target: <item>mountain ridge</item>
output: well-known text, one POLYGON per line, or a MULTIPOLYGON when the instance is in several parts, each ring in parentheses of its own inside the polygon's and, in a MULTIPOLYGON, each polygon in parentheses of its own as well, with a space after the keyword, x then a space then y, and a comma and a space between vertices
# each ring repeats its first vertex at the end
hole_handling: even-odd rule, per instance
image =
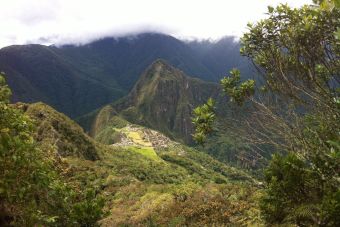
POLYGON ((217 82, 231 67, 247 65, 245 59, 241 57, 234 41, 230 39, 221 44, 200 42, 192 43, 184 42, 168 35, 154 33, 138 34, 133 37, 109 38, 101 39, 85 45, 79 46, 67 45, 63 46, 19 45, 2 48, 0 52, 0 71, 4 71, 7 75, 7 80, 13 91, 12 101, 33 102, 42 101, 73 118, 81 116, 109 103, 113 102, 126 95, 132 88, 146 67, 159 58, 164 59, 187 74, 192 75, 205 80, 217 82), (225 50, 226 55, 220 55, 217 50, 221 51, 225 50), (212 48, 217 44, 219 48, 212 48))

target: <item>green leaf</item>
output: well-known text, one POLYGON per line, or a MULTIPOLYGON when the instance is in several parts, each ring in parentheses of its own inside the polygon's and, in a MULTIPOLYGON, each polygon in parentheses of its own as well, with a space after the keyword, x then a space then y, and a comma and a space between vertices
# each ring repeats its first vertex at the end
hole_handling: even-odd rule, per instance
POLYGON ((268 11, 270 14, 274 12, 274 8, 272 6, 268 6, 268 11))

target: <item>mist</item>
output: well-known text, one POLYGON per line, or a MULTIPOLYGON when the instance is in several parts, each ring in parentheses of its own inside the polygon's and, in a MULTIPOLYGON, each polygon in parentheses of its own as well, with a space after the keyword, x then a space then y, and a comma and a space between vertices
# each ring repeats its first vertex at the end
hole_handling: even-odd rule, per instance
MULTIPOLYGON (((268 5, 277 5, 281 0, 240 0, 231 2, 221 0, 199 1, 189 0, 185 1, 175 0, 165 0, 161 1, 153 0, 136 1, 130 0, 106 0, 86 1, 74 0, 70 1, 64 0, 12 0, 1 3, 3 11, 0 15, 0 25, 2 29, 0 36, 0 47, 16 44, 24 44, 37 43, 51 45, 74 44, 78 45, 85 44, 94 40, 109 36, 117 37, 147 32, 156 32, 168 34, 183 40, 206 39, 216 40, 224 36, 231 36, 240 37, 245 32, 246 24, 266 17, 265 13, 268 5)), ((306 4, 311 4, 312 0, 286 0, 287 4, 296 7, 306 4)))

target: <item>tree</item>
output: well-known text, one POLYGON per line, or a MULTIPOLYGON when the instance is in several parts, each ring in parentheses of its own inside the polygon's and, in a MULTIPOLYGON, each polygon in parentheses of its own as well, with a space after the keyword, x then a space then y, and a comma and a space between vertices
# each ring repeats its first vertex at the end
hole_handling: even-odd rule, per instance
POLYGON ((9 104, 9 100, 11 92, 6 83, 3 75, 0 74, 0 226, 14 225, 19 226, 49 225, 56 226, 93 226, 102 215, 103 200, 99 198, 96 198, 91 191, 84 193, 72 187, 62 178, 60 171, 61 165, 55 155, 54 147, 47 144, 39 145, 33 140, 34 124, 30 119, 19 110, 9 104))
POLYGON ((304 6, 299 9, 293 9, 284 4, 274 8, 268 6, 268 18, 253 24, 248 25, 249 30, 241 40, 242 44, 241 53, 252 61, 262 79, 259 83, 261 87, 255 88, 254 81, 241 82, 238 70, 233 70, 230 77, 225 78, 220 82, 226 94, 239 105, 245 104, 253 106, 253 112, 240 128, 246 128, 248 132, 246 139, 254 144, 265 143, 272 145, 285 156, 275 155, 265 173, 266 187, 265 194, 261 202, 263 216, 268 223, 293 223, 302 226, 339 226, 340 200, 340 103, 339 95, 340 73, 340 43, 337 35, 340 25, 339 1, 321 1, 319 6, 304 6))
POLYGON ((201 106, 197 107, 193 111, 194 118, 193 116, 192 121, 196 126, 196 130, 194 135, 193 136, 194 140, 201 144, 205 141, 206 135, 212 132, 213 130, 213 124, 215 120, 214 105, 215 101, 211 98, 209 98, 207 102, 201 106))

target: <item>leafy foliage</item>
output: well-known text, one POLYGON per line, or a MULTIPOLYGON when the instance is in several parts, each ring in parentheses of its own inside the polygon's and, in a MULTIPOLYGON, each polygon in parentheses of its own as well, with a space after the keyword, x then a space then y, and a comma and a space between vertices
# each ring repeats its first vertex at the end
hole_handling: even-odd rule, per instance
POLYGON ((102 215, 101 208, 102 206, 97 198, 87 198, 83 196, 82 192, 77 190, 65 182, 61 176, 63 163, 55 154, 55 148, 49 144, 42 144, 38 145, 33 138, 34 132, 34 125, 31 119, 19 110, 8 104, 11 92, 5 83, 4 77, 0 74, 0 174, 0 224, 21 226, 46 225, 60 226, 71 225, 93 225, 102 215), (87 210, 88 219, 82 219, 83 212, 77 208, 91 206, 96 208, 94 212, 87 210))
POLYGON ((221 80, 221 84, 225 93, 231 97, 231 101, 235 101, 238 105, 242 105, 246 99, 253 95, 255 92, 255 81, 253 80, 247 80, 241 83, 240 80, 241 79, 240 75, 240 71, 236 69, 234 69, 230 71, 230 77, 226 77, 221 80))
MULTIPOLYGON (((161 213, 162 217, 161 223, 173 223, 174 225, 207 226, 227 226, 250 225, 254 225, 261 226, 259 211, 253 203, 256 201, 256 194, 253 187, 244 188, 240 185, 236 184, 231 185, 229 184, 217 186, 211 184, 204 187, 207 189, 197 188, 184 199, 177 198, 174 203, 161 213)), ((153 220, 157 220, 156 216, 153 220)))
POLYGON ((339 10, 335 9, 331 11, 305 6, 300 9, 292 9, 285 5, 280 5, 275 9, 273 8, 269 10, 269 18, 261 21, 256 24, 249 24, 249 32, 244 35, 242 39, 242 44, 241 53, 250 58, 258 68, 260 73, 265 80, 265 86, 270 90, 285 96, 290 99, 296 102, 310 105, 314 104, 328 106, 332 109, 335 92, 334 87, 338 82, 339 60, 336 56, 340 47, 333 33, 339 28, 339 10))
POLYGON ((335 214, 340 212, 339 188, 336 187, 333 182, 320 178, 319 173, 311 168, 309 164, 297 157, 296 154, 291 153, 285 157, 275 155, 265 173, 266 181, 269 182, 267 192, 262 199, 261 208, 265 218, 268 223, 287 222, 291 222, 306 226, 316 225, 321 226, 336 226, 340 224, 338 216, 335 214))
POLYGON ((195 130, 195 134, 193 136, 194 140, 198 143, 203 144, 206 138, 206 135, 212 132, 213 130, 213 124, 215 119, 214 104, 214 100, 210 97, 207 102, 201 106, 197 107, 193 110, 193 115, 192 121, 196 128, 195 130))
MULTIPOLYGON (((256 144, 266 143, 274 145, 277 150, 287 152, 287 156, 274 155, 272 160, 265 173, 266 189, 261 204, 262 213, 266 221, 271 224, 295 224, 299 226, 339 226, 339 218, 334 214, 339 212, 340 165, 339 152, 340 131, 339 126, 340 112, 339 99, 340 45, 337 35, 340 25, 340 12, 337 1, 316 1, 320 6, 304 6, 299 9, 293 9, 286 5, 280 5, 276 7, 268 7, 268 18, 253 24, 248 24, 249 32, 243 35, 241 53, 252 60, 263 80, 263 86, 258 94, 253 96, 255 90, 253 82, 248 81, 240 85, 240 72, 236 70, 231 71, 231 76, 220 81, 225 91, 237 104, 242 104, 249 99, 249 104, 254 106, 254 117, 246 120, 246 124, 250 130, 249 137, 254 136, 252 141, 256 144)), ((206 134, 200 137, 205 138, 206 134)))
MULTIPOLYGON (((241 52, 252 59, 258 70, 265 80, 265 86, 269 96, 275 94, 276 98, 281 100, 281 107, 289 109, 285 114, 272 112, 267 116, 272 116, 278 124, 284 125, 284 133, 292 133, 293 137, 284 137, 285 149, 290 154, 285 157, 274 156, 266 172, 267 189, 262 201, 262 210, 267 223, 293 223, 303 226, 336 226, 340 224, 334 213, 339 213, 339 207, 340 201, 336 195, 339 193, 339 178, 340 160, 337 154, 339 148, 336 144, 340 141, 339 128, 340 111, 338 101, 339 93, 338 89, 339 83, 340 62, 338 57, 340 52, 340 46, 335 34, 340 25, 340 12, 331 1, 323 1, 319 7, 305 6, 299 9, 292 9, 285 5, 268 8, 269 18, 249 26, 249 33, 245 34, 242 40, 243 45, 241 52), (331 203, 330 207, 324 206, 327 202, 331 203)), ((269 103, 258 105, 264 108, 273 109, 269 103)))

